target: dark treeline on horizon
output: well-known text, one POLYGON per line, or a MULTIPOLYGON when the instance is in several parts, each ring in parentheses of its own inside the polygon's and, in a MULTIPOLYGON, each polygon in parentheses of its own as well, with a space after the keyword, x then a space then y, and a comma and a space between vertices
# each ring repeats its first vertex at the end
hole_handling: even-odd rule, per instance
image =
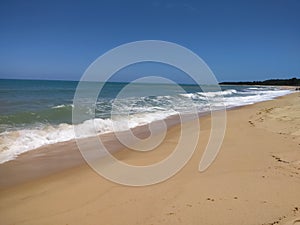
POLYGON ((222 82, 219 84, 224 85, 261 85, 284 86, 300 86, 300 79, 294 78, 290 78, 292 79, 271 79, 263 81, 255 81, 237 82, 222 82))

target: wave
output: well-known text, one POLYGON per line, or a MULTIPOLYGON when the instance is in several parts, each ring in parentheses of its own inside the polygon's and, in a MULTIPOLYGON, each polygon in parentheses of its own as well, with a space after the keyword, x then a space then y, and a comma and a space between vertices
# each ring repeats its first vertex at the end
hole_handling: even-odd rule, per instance
POLYGON ((0 115, 0 124, 4 124, 11 125, 15 126, 25 124, 45 123, 49 122, 50 123, 54 123, 59 124, 61 120, 62 121, 66 121, 67 123, 71 123, 71 122, 72 105, 58 105, 60 106, 55 106, 51 108, 34 112, 21 112, 9 115, 0 115))
POLYGON ((153 113, 137 114, 127 117, 121 116, 118 118, 114 116, 114 120, 110 119, 103 119, 97 118, 92 120, 88 120, 82 123, 83 124, 73 125, 64 123, 55 126, 51 125, 44 126, 37 129, 21 129, 16 131, 4 132, 0 134, 0 164, 15 158, 22 153, 47 145, 71 140, 75 138, 74 126, 78 127, 83 135, 76 138, 82 138, 94 136, 96 130, 96 134, 102 134, 119 131, 123 131, 159 120, 162 120, 177 113, 174 111, 162 113, 160 112, 153 113))
POLYGON ((54 109, 65 108, 69 108, 71 105, 72 109, 74 107, 73 104, 68 105, 66 104, 60 104, 62 105, 57 105, 50 108, 54 109))
POLYGON ((117 131, 127 130, 135 127, 151 123, 151 122, 165 119, 180 112, 189 112, 191 100, 200 113, 210 110, 210 104, 217 105, 223 104, 228 108, 245 105, 268 100, 293 92, 289 90, 269 90, 265 88, 245 88, 242 90, 229 89, 217 92, 202 92, 179 94, 175 96, 150 96, 126 99, 122 99, 115 102, 115 108, 117 112, 122 112, 122 114, 110 116, 105 114, 112 109, 107 102, 98 102, 97 105, 98 116, 104 114, 107 116, 86 121, 82 124, 72 125, 71 116, 73 106, 70 104, 64 104, 53 106, 49 109, 34 113, 30 112, 25 112, 13 115, 4 115, 0 116, 0 124, 21 125, 17 130, 10 130, 3 128, 4 131, 0 134, 0 163, 6 162, 15 158, 22 153, 42 146, 71 140, 75 138, 74 130, 74 126, 79 126, 80 130, 84 129, 84 135, 78 138, 82 138, 94 135, 93 126, 98 134, 102 134, 117 131), (31 127, 23 127, 21 124, 32 123, 31 127), (61 123, 62 120, 67 122, 61 123), (185 100, 190 99, 190 101, 185 100))
MULTIPOLYGON (((196 99, 200 97, 200 99, 202 95, 202 97, 211 97, 222 96, 226 96, 231 95, 237 93, 237 90, 232 89, 228 89, 228 90, 212 92, 202 92, 190 93, 180 94, 180 96, 186 97, 192 99, 196 99)), ((201 98, 203 99, 205 99, 203 98, 201 98)), ((205 98, 206 99, 208 98, 205 98)))
POLYGON ((234 94, 238 92, 237 90, 233 89, 228 89, 228 90, 213 92, 198 92, 198 94, 208 97, 224 96, 226 96, 234 94))

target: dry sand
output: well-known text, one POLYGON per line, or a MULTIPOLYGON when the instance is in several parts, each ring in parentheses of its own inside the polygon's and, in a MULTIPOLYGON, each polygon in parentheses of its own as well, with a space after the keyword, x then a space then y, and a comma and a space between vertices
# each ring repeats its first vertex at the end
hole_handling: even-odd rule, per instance
MULTIPOLYGON (((21 156, 28 164, 18 164, 18 160, 1 165, 0 170, 1 185, 0 196, 0 224, 6 225, 15 224, 41 225, 45 224, 82 225, 126 225, 141 224, 145 225, 168 224, 174 225, 179 224, 246 225, 273 224, 300 225, 300 93, 295 93, 288 96, 282 97, 275 100, 235 109, 227 112, 227 132, 220 153, 212 165, 203 173, 198 172, 198 165, 208 139, 210 130, 210 118, 206 116, 200 119, 201 125, 200 139, 195 153, 187 165, 177 174, 170 179, 160 184, 144 187, 131 187, 123 186, 110 182, 96 174, 92 169, 85 164, 79 165, 82 161, 76 152, 76 146, 71 142, 46 147, 38 151, 50 151, 54 148, 58 151, 68 152, 73 154, 64 154, 63 158, 66 164, 76 166, 62 171, 51 170, 53 174, 40 173, 36 172, 38 176, 25 175, 29 171, 39 171, 44 163, 49 166, 49 158, 44 154, 35 153, 36 157, 21 156)), ((137 164, 147 164, 159 161, 170 153, 176 144, 180 130, 180 126, 173 126, 169 131, 163 144, 155 151, 144 153, 138 153, 127 150, 116 153, 116 157, 128 163, 137 164)), ((53 168, 64 168, 57 165, 53 168)))

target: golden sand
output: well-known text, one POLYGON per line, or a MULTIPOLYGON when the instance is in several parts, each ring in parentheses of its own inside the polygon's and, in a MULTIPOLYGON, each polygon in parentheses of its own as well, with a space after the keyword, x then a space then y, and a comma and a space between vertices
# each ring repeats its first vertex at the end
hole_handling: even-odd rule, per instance
MULTIPOLYGON (((158 224, 211 225, 295 224, 300 225, 300 93, 295 93, 277 99, 227 111, 227 132, 220 153, 212 165, 203 173, 198 172, 198 165, 208 140, 210 129, 210 118, 206 116, 200 119, 201 127, 200 139, 195 153, 192 158, 182 170, 167 181, 154 185, 143 187, 134 187, 122 186, 111 182, 101 177, 83 162, 74 142, 68 142, 45 147, 33 158, 31 153, 18 158, 30 163, 23 164, 16 160, 0 166, 1 189, 0 194, 0 224, 41 225, 45 224, 116 225, 154 225, 158 224), (59 152, 64 152, 60 162, 54 165, 50 153, 54 149, 59 152)), ((181 126, 175 126, 170 128, 162 145, 156 150, 144 154, 126 150, 119 151, 114 155, 119 159, 132 164, 149 164, 160 160, 170 154, 178 139, 181 126)))

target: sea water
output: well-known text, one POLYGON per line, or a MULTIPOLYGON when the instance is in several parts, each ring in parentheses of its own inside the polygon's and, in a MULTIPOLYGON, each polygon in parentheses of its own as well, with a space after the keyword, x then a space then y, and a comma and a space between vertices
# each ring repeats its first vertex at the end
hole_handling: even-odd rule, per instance
MULTIPOLYGON (((180 85, 180 89, 176 84, 164 84, 138 83, 130 84, 130 88, 127 89, 127 95, 120 95, 121 91, 129 85, 126 83, 118 83, 114 82, 105 84, 97 99, 93 104, 95 105, 95 110, 90 112, 90 118, 82 123, 87 123, 92 119, 98 134, 108 133, 114 131, 119 131, 147 124, 157 120, 162 120, 170 116, 180 113, 188 113, 191 108, 191 103, 196 110, 200 113, 208 112, 214 106, 222 104, 229 108, 251 104, 262 101, 268 100, 291 93, 289 90, 282 90, 276 87, 248 86, 222 86, 220 91, 203 92, 199 86, 195 85, 180 85)), ((0 163, 6 162, 15 158, 21 153, 35 149, 44 145, 71 140, 75 138, 73 126, 78 126, 87 127, 80 124, 72 124, 72 116, 73 100, 78 82, 74 81, 19 80, 0 80, 0 163)))

